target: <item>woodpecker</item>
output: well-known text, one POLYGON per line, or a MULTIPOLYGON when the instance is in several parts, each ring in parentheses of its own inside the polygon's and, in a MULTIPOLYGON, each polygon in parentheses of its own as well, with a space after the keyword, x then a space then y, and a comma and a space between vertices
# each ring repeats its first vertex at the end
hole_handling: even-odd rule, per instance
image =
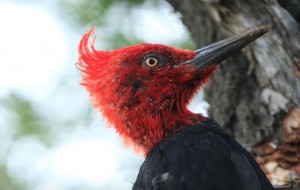
POLYGON ((141 44, 118 49, 111 51, 100 51, 95 49, 94 42, 89 40, 94 32, 94 28, 84 35, 79 45, 79 60, 77 65, 82 74, 82 84, 89 93, 93 106, 102 113, 109 127, 113 127, 122 139, 125 145, 133 147, 136 151, 145 155, 145 160, 141 167, 135 183, 133 185, 133 190, 273 190, 272 186, 253 157, 236 141, 229 135, 213 120, 187 110, 187 105, 200 88, 205 84, 215 71, 218 64, 233 54, 246 46, 270 30, 272 26, 266 25, 212 44, 195 51, 181 49, 159 44, 141 44))

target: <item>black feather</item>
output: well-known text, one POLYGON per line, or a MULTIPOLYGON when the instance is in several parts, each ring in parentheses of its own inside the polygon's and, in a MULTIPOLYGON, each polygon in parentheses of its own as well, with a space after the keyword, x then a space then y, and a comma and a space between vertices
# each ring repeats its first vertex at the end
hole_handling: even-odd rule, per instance
POLYGON ((136 181, 132 190, 274 190, 274 189, 257 163, 251 155, 237 142, 220 127, 217 123, 209 119, 200 124, 184 128, 180 131, 173 134, 165 139, 152 150, 149 153, 145 161, 141 167, 136 181))

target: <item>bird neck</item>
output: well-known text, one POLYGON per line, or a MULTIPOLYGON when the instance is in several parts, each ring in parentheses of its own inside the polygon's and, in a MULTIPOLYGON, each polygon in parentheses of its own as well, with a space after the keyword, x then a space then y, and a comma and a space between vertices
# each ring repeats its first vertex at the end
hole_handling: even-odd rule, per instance
POLYGON ((112 122, 118 132, 124 141, 125 145, 133 146, 136 151, 144 154, 145 155, 159 143, 165 138, 179 130, 185 127, 196 124, 200 123, 206 119, 199 114, 195 114, 190 111, 184 106, 180 105, 180 102, 172 102, 168 100, 165 100, 160 103, 160 106, 154 105, 152 109, 151 106, 141 106, 131 107, 130 109, 122 108, 117 112, 118 118, 122 115, 123 120, 112 122))

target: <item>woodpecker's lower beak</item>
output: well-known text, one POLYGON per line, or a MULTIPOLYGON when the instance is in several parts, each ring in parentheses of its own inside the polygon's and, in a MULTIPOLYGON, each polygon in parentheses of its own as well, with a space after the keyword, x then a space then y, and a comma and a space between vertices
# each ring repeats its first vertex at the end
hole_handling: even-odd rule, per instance
POLYGON ((202 48, 195 51, 197 53, 195 57, 192 59, 184 62, 176 66, 180 66, 188 64, 192 64, 196 66, 197 70, 201 70, 213 64, 216 65, 218 64, 246 46, 260 37, 264 34, 271 30, 271 25, 267 25, 260 27, 243 33, 232 37, 227 38, 202 48))

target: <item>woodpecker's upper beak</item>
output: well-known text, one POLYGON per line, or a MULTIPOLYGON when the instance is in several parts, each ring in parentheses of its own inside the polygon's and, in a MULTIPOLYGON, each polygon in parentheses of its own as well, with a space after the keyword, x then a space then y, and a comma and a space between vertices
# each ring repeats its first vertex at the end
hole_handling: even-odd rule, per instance
POLYGON ((234 53, 248 45, 264 34, 271 30, 271 25, 266 25, 243 33, 232 37, 227 38, 202 48, 195 51, 197 53, 195 57, 192 59, 184 62, 176 66, 180 66, 188 64, 192 64, 196 66, 197 70, 201 70, 213 64, 216 65, 226 59, 234 53))

